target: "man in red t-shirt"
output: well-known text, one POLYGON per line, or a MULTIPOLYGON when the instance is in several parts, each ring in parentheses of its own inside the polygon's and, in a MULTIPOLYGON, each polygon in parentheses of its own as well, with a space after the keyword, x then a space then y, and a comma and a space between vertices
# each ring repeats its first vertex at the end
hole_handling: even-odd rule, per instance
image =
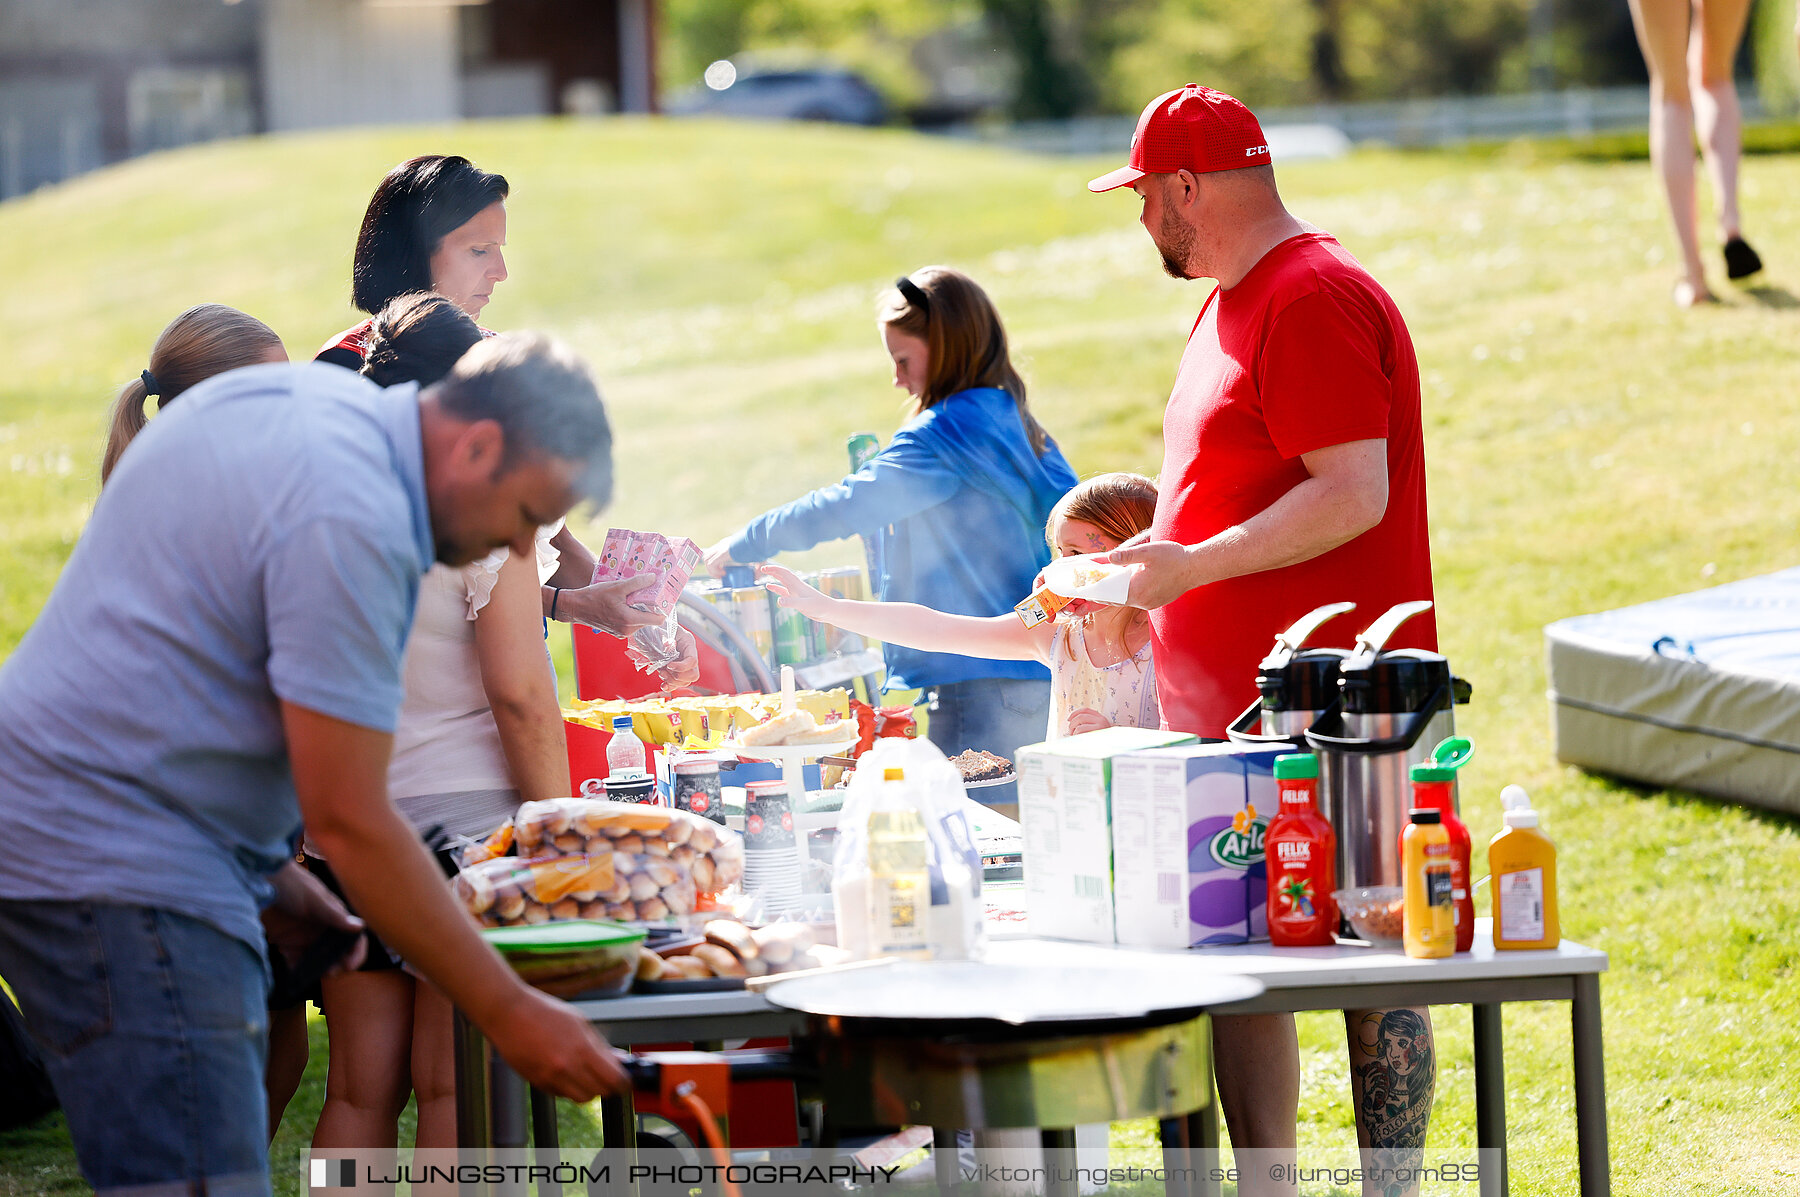
MULTIPOLYGON (((1335 239, 1288 214, 1277 191, 1267 142, 1254 115, 1232 96, 1192 84, 1159 97, 1144 110, 1133 139, 1129 164, 1088 184, 1096 193, 1130 185, 1142 201, 1141 219, 1172 277, 1217 279, 1189 338, 1164 418, 1165 454, 1154 521, 1145 541, 1114 552, 1111 561, 1143 566, 1131 587, 1130 604, 1150 609, 1159 695, 1167 727, 1216 739, 1256 698, 1256 669, 1279 631, 1313 608, 1336 601, 1355 601, 1359 620, 1338 620, 1345 635, 1400 601, 1432 598, 1417 366, 1409 334, 1393 300, 1335 239)), ((1235 1145, 1292 1151, 1298 1095, 1297 1047, 1290 1015, 1215 1019, 1221 1100, 1235 1145)), ((1406 1078, 1391 1076, 1391 1054, 1377 1051, 1385 1021, 1409 1011, 1360 1011, 1347 1014, 1359 1133, 1366 1148, 1422 1149, 1431 1096, 1432 1052, 1428 1022, 1415 1020, 1406 1078)), ((1409 622, 1393 645, 1435 648, 1435 624, 1428 613, 1409 622)))

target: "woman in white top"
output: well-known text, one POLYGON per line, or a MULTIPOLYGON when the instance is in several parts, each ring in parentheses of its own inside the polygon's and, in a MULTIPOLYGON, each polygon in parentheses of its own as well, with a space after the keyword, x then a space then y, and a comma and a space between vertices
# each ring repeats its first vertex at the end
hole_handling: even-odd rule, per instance
MULTIPOLYGON (((557 568, 552 526, 539 535, 535 560, 515 556, 506 548, 460 569, 436 564, 423 578, 403 666, 404 695, 388 777, 390 797, 451 872, 447 849, 459 836, 483 837, 525 802, 568 793, 566 749, 555 677, 544 640, 539 583, 557 568)), ((433 987, 404 969, 400 960, 371 933, 363 968, 324 979, 321 1002, 331 1032, 327 1095, 314 1137, 314 1149, 397 1147, 397 1121, 410 1093, 418 1097, 418 1148, 451 1148, 456 1144, 450 1003, 433 987)), ((371 323, 362 373, 384 386, 437 381, 482 334, 473 321, 440 295, 415 294, 392 301, 371 323)), ((307 866, 336 890, 328 863, 309 855, 307 866)))
MULTIPOLYGON (((1052 670, 1052 700, 1047 740, 1112 726, 1159 727, 1160 723, 1147 611, 1125 606, 1092 607, 1085 613, 1062 612, 1056 621, 1028 628, 1015 613, 988 618, 945 613, 913 604, 847 601, 823 594, 780 565, 764 565, 761 570, 784 607, 793 607, 811 618, 887 642, 923 649, 996 659, 1039 659, 1052 670)), ((1132 473, 1108 473, 1082 481, 1055 505, 1045 528, 1046 539, 1057 556, 1105 553, 1149 528, 1156 506, 1157 490, 1151 479, 1132 473)))

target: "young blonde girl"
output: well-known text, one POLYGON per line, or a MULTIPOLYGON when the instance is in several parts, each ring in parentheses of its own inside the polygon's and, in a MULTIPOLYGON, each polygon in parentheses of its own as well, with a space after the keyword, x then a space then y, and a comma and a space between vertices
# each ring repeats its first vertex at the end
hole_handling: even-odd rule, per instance
MULTIPOLYGON (((925 650, 996 659, 1041 661, 1052 669, 1052 698, 1047 738, 1058 738, 1112 726, 1158 727, 1160 723, 1147 612, 1133 607, 1106 606, 1027 629, 1016 613, 987 618, 946 613, 911 603, 861 602, 833 598, 802 582, 790 569, 767 564, 760 569, 782 604, 811 618, 889 643, 925 650)), ((1054 507, 1045 528, 1045 538, 1057 556, 1104 553, 1150 527, 1157 496, 1154 482, 1136 473, 1110 473, 1088 479, 1067 493, 1054 507)))

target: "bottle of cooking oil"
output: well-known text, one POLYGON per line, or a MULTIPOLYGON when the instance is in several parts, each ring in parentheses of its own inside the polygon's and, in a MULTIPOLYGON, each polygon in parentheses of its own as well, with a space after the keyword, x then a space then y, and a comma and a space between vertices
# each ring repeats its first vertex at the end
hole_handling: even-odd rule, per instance
POLYGON ((929 884, 929 853, 926 830, 919 810, 905 795, 904 769, 889 766, 884 773, 884 799, 870 815, 868 824, 870 956, 929 958, 932 953, 927 930, 931 898, 929 884))
POLYGON ((1555 948, 1561 940, 1556 894, 1556 849, 1553 842, 1538 829, 1538 817, 1524 788, 1511 784, 1502 791, 1504 830, 1495 836, 1488 847, 1493 907, 1492 923, 1494 948, 1501 950, 1542 949, 1555 948))

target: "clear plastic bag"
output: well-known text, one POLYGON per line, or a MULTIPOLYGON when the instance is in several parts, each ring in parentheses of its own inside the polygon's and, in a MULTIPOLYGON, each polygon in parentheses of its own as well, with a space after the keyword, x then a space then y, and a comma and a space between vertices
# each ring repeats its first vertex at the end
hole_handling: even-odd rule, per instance
POLYGON ((565 798, 522 805, 507 830, 503 825, 475 855, 499 850, 485 859, 469 860, 454 881, 455 892, 478 921, 496 926, 579 918, 658 923, 681 921, 743 877, 743 845, 737 833, 689 812, 663 807, 580 798, 565 798))
POLYGON ((627 642, 627 655, 641 672, 658 673, 680 658, 678 610, 671 608, 661 625, 643 627, 632 633, 627 642))
POLYGON ((593 582, 635 577, 645 578, 649 599, 635 607, 662 615, 663 623, 640 629, 627 638, 627 653, 642 672, 658 672, 679 659, 677 605, 684 586, 702 558, 701 548, 692 540, 615 528, 609 530, 596 560, 593 582))
POLYGON ((981 959, 986 945, 981 859, 965 809, 961 775, 929 740, 881 739, 859 759, 840 815, 834 861, 833 899, 837 917, 839 945, 858 959, 882 955, 908 955, 936 959, 981 959), (918 826, 925 841, 924 875, 929 901, 920 903, 917 924, 897 931, 894 922, 895 882, 871 861, 871 847, 884 851, 871 825, 886 829, 918 826), (889 769, 901 769, 904 780, 891 783, 884 778, 889 769))

